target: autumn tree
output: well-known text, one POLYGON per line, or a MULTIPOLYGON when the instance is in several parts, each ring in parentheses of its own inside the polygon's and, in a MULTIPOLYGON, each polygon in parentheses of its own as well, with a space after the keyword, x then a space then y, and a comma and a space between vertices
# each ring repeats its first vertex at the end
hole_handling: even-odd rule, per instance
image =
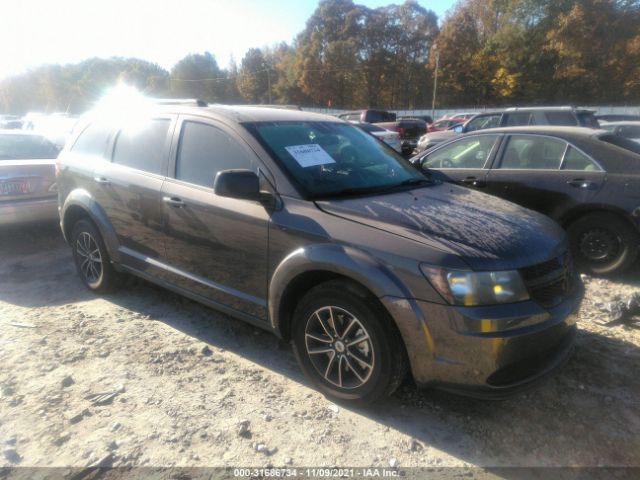
POLYGON ((237 79, 237 86, 240 93, 244 100, 250 103, 271 103, 271 81, 272 67, 267 62, 260 48, 250 48, 242 59, 237 79))

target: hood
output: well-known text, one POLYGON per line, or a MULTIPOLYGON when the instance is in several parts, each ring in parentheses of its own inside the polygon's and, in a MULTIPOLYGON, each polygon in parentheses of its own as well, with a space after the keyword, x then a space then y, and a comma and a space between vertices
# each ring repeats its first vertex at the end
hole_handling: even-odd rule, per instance
POLYGON ((459 255, 473 270, 511 269, 540 263, 560 255, 566 248, 565 233, 554 221, 540 214, 495 197, 450 184, 437 184, 422 188, 385 195, 318 201, 317 206, 325 212, 420 242, 428 246, 459 255))

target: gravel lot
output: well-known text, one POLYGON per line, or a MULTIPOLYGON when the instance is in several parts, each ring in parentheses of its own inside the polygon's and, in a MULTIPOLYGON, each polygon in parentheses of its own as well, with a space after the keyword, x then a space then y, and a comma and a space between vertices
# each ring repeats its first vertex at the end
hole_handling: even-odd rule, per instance
POLYGON ((608 303, 640 291, 638 275, 615 282, 587 278, 587 295, 582 311, 576 353, 564 370, 532 391, 501 402, 475 401, 437 392, 417 391, 408 383, 390 399, 370 409, 348 409, 334 405, 312 389, 299 371, 289 347, 269 334, 134 278, 120 292, 101 298, 85 290, 75 274, 71 256, 56 227, 0 232, 0 440, 3 452, 0 465, 85 467, 90 465, 201 466, 465 466, 640 466, 640 330, 629 325, 605 325, 608 303))

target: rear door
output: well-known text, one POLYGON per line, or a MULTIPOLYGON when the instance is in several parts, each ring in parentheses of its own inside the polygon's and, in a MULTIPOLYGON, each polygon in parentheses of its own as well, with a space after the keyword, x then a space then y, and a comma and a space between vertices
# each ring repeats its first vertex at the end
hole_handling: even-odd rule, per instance
POLYGON ((438 177, 443 180, 475 188, 484 189, 488 165, 498 146, 501 135, 495 134, 477 134, 479 135, 466 136, 439 148, 423 156, 419 163, 422 169, 428 169, 438 173, 438 177))
POLYGON ((257 201, 220 197, 213 193, 214 178, 219 171, 231 169, 248 169, 259 173, 264 170, 255 154, 233 130, 220 123, 199 117, 181 116, 169 177, 162 188, 163 212, 166 224, 166 246, 170 268, 173 273, 172 283, 218 304, 266 321, 268 224, 269 216, 264 206, 257 201))
POLYGON ((143 271, 152 268, 153 260, 164 259, 163 223, 160 192, 166 173, 172 133, 176 121, 175 116, 165 115, 133 122, 123 126, 116 132, 110 145, 108 160, 96 163, 93 174, 95 198, 106 212, 118 238, 119 248, 124 260, 129 266, 143 271))
POLYGON ((596 162, 577 148, 562 139, 543 135, 525 134, 514 134, 506 137, 486 178, 486 192, 500 197, 557 219, 565 212, 577 205, 588 201, 594 197, 602 187, 606 174, 596 162))

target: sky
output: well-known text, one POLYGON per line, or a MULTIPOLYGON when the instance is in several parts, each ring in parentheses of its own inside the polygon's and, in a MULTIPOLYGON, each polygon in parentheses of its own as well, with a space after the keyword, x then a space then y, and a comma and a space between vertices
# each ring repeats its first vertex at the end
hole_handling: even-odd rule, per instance
MULTIPOLYGON (((226 68, 233 57, 238 63, 249 48, 270 45, 283 41, 290 42, 305 27, 305 23, 317 6, 317 0, 3 0, 0 26, 0 79, 42 64, 59 63, 75 63, 90 57, 108 57, 112 56, 135 57, 155 62, 168 70, 187 54, 209 51, 215 55, 221 67, 226 68)), ((441 19, 455 0, 418 0, 419 5, 434 11, 441 19)), ((355 3, 373 8, 404 0, 355 0, 355 3)))

